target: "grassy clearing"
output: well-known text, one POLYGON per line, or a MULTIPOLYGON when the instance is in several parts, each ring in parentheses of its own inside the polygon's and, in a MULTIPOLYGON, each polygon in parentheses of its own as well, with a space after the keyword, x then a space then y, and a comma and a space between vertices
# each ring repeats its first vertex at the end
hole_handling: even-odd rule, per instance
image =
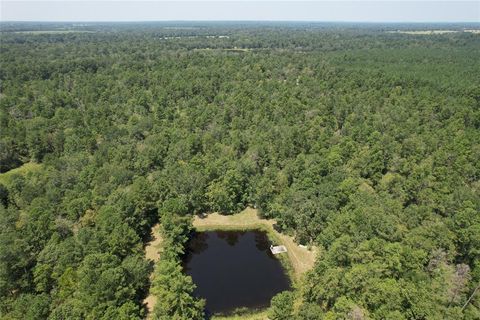
MULTIPOLYGON (((160 229, 160 224, 156 224, 152 229, 152 237, 151 241, 146 244, 145 249, 145 255, 147 260, 152 260, 155 264, 160 258, 160 252, 161 254, 163 240, 161 236, 160 229)), ((153 310, 156 303, 156 296, 155 296, 149 292, 148 296, 144 300, 144 304, 145 304, 148 312, 147 315, 147 319, 150 319, 149 315, 151 315, 153 310)), ((153 272, 150 276, 150 280, 153 281, 153 272)))
POLYGON ((24 34, 39 34, 37 35, 44 34, 58 34, 77 33, 94 33, 94 31, 82 30, 32 30, 28 31, 15 31, 11 33, 24 34))
POLYGON ((460 32, 456 30, 424 30, 406 31, 398 30, 396 31, 387 31, 387 33, 398 33, 414 35, 421 35, 448 34, 460 32))
POLYGON ((0 174, 0 184, 2 184, 8 187, 11 183, 12 177, 15 175, 20 175, 26 177, 31 173, 37 172, 41 169, 42 165, 37 163, 29 162, 30 163, 26 163, 19 167, 0 174))
POLYGON ((215 316, 215 315, 210 319, 215 320, 265 320, 269 319, 268 316, 268 310, 265 310, 261 311, 256 311, 255 313, 249 314, 234 315, 224 316, 215 316))
MULTIPOLYGON (((395 31, 385 31, 388 33, 397 33, 415 35, 434 35, 449 34, 462 32, 463 31, 455 30, 416 30, 412 31, 404 30, 397 30, 395 31)), ((464 29, 463 32, 476 34, 480 34, 480 29, 464 29)))
POLYGON ((195 48, 194 51, 213 51, 217 50, 227 52, 236 52, 240 53, 253 51, 253 49, 247 48, 195 48))
MULTIPOLYGON (((272 219, 268 220, 259 218, 257 210, 252 208, 248 208, 237 214, 231 215, 221 215, 217 213, 213 213, 209 214, 205 217, 196 216, 193 221, 193 225, 198 231, 217 230, 237 230, 260 229, 265 230, 268 234, 270 238, 280 244, 285 245, 287 249, 287 256, 293 272, 293 280, 299 280, 304 273, 312 268, 314 264, 317 252, 316 248, 309 249, 298 246, 294 241, 293 237, 280 233, 273 228, 276 221, 272 219)), ((285 255, 280 254, 280 258, 285 255)))

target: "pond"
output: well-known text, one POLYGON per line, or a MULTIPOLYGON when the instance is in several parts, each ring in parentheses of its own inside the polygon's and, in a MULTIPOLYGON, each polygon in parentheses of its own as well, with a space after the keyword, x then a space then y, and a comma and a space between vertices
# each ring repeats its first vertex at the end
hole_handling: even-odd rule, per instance
POLYGON ((268 307, 273 296, 282 291, 290 289, 290 282, 279 260, 272 255, 269 248, 270 242, 266 234, 260 231, 215 231, 196 233, 189 243, 184 263, 184 271, 191 276, 197 287, 194 293, 197 297, 206 298, 206 309, 208 314, 220 313, 227 314, 239 308, 258 309, 268 307))

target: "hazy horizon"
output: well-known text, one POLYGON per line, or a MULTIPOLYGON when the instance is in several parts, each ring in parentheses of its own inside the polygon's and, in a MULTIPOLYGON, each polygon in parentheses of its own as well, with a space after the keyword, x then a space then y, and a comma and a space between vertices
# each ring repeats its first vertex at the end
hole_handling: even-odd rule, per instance
POLYGON ((480 23, 480 2, 473 1, 318 1, 167 1, 38 1, 0 1, 0 21, 5 22, 159 22, 275 22, 313 22, 336 23, 480 23))

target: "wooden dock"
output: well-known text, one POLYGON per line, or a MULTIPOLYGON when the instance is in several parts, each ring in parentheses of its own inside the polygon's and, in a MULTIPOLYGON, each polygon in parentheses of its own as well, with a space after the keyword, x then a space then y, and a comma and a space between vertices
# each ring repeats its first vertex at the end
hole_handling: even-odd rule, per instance
POLYGON ((270 248, 271 251, 273 255, 283 253, 287 252, 287 248, 286 247, 282 245, 276 246, 271 245, 270 248))

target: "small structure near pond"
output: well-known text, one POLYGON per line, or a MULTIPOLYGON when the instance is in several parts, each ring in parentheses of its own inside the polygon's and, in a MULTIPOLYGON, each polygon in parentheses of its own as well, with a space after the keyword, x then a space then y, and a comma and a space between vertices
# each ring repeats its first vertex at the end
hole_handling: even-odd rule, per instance
POLYGON ((282 245, 276 246, 271 245, 270 248, 271 251, 273 255, 282 253, 287 252, 287 251, 286 247, 282 245))

